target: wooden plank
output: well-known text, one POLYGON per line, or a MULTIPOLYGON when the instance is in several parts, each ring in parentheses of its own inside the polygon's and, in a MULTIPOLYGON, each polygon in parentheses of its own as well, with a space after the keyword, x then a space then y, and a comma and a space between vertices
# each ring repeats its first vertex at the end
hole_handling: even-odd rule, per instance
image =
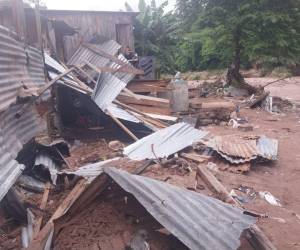
POLYGON ((96 85, 98 83, 92 78, 94 77, 91 77, 88 73, 83 70, 83 68, 85 65, 81 66, 75 66, 77 70, 78 70, 84 75, 91 81, 96 85))
POLYGON ((170 89, 166 87, 154 85, 155 84, 142 84, 138 85, 134 84, 128 84, 128 86, 127 86, 132 92, 137 93, 161 92, 166 92, 170 91, 170 89))
POLYGON ((207 162, 211 157, 211 156, 200 155, 196 154, 186 153, 181 153, 180 156, 186 159, 192 160, 199 163, 207 162))
POLYGON ((124 88, 122 91, 126 93, 128 95, 134 98, 135 99, 140 100, 140 97, 127 88, 124 88))
POLYGON ((124 125, 119 119, 115 117, 109 112, 106 113, 116 122, 118 126, 122 128, 130 137, 136 141, 140 140, 124 125))
POLYGON ((55 82, 59 80, 63 77, 70 73, 71 72, 76 68, 73 67, 60 74, 49 82, 49 83, 44 86, 41 87, 38 91, 38 96, 42 95, 45 91, 51 87, 55 82))
POLYGON ((159 107, 170 108, 170 101, 166 99, 149 96, 136 94, 135 95, 138 99, 132 97, 124 93, 122 93, 116 98, 123 103, 128 104, 134 104, 146 106, 152 106, 159 107))
MULTIPOLYGON (((45 210, 47 203, 50 190, 51 185, 50 182, 47 182, 45 186, 45 188, 44 192, 40 206, 41 211, 42 210, 45 210)), ((43 216, 44 215, 40 216, 37 220, 35 224, 34 229, 33 235, 37 235, 40 230, 42 224, 43 216)))
POLYGON ((138 114, 146 118, 151 119, 155 121, 160 123, 162 125, 166 127, 167 127, 170 125, 157 119, 153 118, 145 113, 141 112, 140 110, 136 109, 133 107, 120 102, 116 100, 114 100, 113 103, 118 105, 122 107, 122 108, 127 110, 128 112, 128 110, 138 114))
POLYGON ((138 105, 134 104, 130 104, 131 107, 144 113, 149 113, 161 115, 171 115, 172 113, 171 109, 169 108, 158 107, 148 106, 138 105))
POLYGON ((57 219, 63 215, 67 210, 81 194, 82 194, 86 187, 86 180, 82 179, 78 181, 78 182, 71 192, 69 194, 63 201, 59 206, 55 212, 46 224, 42 229, 37 235, 34 235, 33 239, 28 248, 28 249, 33 250, 38 250, 43 249, 48 237, 52 230, 54 230, 54 220, 57 219))
MULTIPOLYGON (((197 172, 197 176, 200 176, 203 180, 211 189, 211 190, 224 197, 228 203, 234 204, 240 207, 242 206, 234 199, 230 196, 228 191, 226 189, 208 169, 204 166, 198 166, 197 172)), ((252 225, 247 231, 248 235, 247 238, 250 243, 254 248, 255 249, 272 250, 276 250, 276 248, 260 228, 256 225, 252 225)))

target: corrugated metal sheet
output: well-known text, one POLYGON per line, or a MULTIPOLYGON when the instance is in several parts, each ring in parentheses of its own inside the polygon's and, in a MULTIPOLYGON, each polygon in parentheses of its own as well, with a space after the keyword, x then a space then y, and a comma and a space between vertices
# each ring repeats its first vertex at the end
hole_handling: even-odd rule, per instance
POLYGON ((167 157, 191 145, 195 142, 200 140, 206 136, 208 132, 200 130, 194 128, 188 124, 184 123, 178 123, 168 127, 160 130, 150 135, 143 138, 128 146, 124 149, 123 153, 131 159, 136 160, 151 159, 167 157))
POLYGON ((11 104, 15 102, 20 89, 24 88, 28 91, 35 91, 39 87, 45 83, 43 70, 44 70, 43 58, 41 52, 20 42, 16 40, 16 35, 3 26, 0 26, 0 111, 4 110, 11 104))
MULTIPOLYGON (((131 74, 124 72, 116 72, 114 75, 121 80, 127 84, 132 80, 134 79, 135 75, 136 74, 131 74)), ((118 57, 118 59, 130 66, 132 67, 128 60, 121 54, 118 57)), ((122 67, 122 66, 116 63, 112 62, 109 66, 114 69, 118 69, 122 67)))
POLYGON ((277 160, 278 150, 278 140, 274 139, 271 139, 264 136, 262 136, 258 139, 257 144, 257 146, 259 150, 261 157, 262 157, 269 160, 277 160))
POLYGON ((111 105, 112 103, 122 90, 126 87, 126 83, 122 81, 113 75, 109 73, 102 73, 92 94, 92 98, 96 104, 100 107, 101 110, 105 112, 107 107, 111 105))
POLYGON ((13 184, 14 184, 24 168, 25 167, 14 160, 25 143, 26 143, 39 133, 46 129, 46 125, 45 123, 38 114, 33 106, 27 108, 23 114, 22 113, 20 117, 17 115, 23 106, 21 105, 17 105, 11 107, 4 112, 0 114, 0 182, 0 200, 1 200, 13 184))
POLYGON ((162 225, 188 247, 193 250, 218 250, 237 249, 240 244, 240 236, 242 232, 255 222, 254 218, 244 214, 242 210, 233 206, 224 203, 216 199, 209 197, 162 182, 149 178, 136 175, 132 175, 124 171, 106 167, 103 171, 107 174, 120 186, 126 191, 132 194, 158 222, 162 225))
POLYGON ((83 166, 77 169, 76 171, 64 170, 58 173, 61 174, 68 174, 80 176, 88 180, 86 181, 89 183, 90 183, 98 176, 103 172, 103 167, 107 164, 120 159, 121 158, 114 158, 108 160, 90 164, 83 166))
POLYGON ((43 167, 49 170, 50 175, 52 183, 55 185, 56 185, 57 175, 59 170, 59 166, 53 161, 52 157, 46 154, 42 154, 42 153, 36 156, 34 167, 43 167))
POLYGON ((107 111, 113 115, 115 117, 124 120, 136 123, 140 123, 140 120, 135 117, 137 116, 135 116, 123 109, 118 107, 117 105, 111 104, 111 105, 107 107, 107 111))
POLYGON ((256 138, 244 138, 239 136, 232 135, 228 135, 224 136, 216 136, 211 139, 204 144, 216 151, 220 155, 231 163, 236 164, 245 163, 258 158, 259 157, 270 160, 276 160, 278 148, 278 141, 276 140, 267 138, 264 136, 256 138))
MULTIPOLYGON (((107 65, 110 61, 110 60, 106 58, 99 55, 90 49, 83 45, 80 45, 76 52, 73 55, 70 59, 67 64, 69 65, 76 66, 80 66, 86 64, 86 62, 88 62, 98 67, 103 67, 107 65)), ((110 40, 105 42, 100 45, 92 45, 95 46, 100 50, 105 52, 111 55, 116 55, 118 51, 121 47, 118 43, 113 40, 110 40)))

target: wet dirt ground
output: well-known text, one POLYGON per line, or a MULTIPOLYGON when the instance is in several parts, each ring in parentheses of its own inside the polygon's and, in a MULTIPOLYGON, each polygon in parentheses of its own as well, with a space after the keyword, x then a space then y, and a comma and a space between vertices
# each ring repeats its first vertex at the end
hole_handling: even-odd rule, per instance
POLYGON ((269 163, 251 164, 251 170, 246 174, 236 174, 225 171, 220 172, 216 174, 217 177, 229 191, 241 185, 250 187, 257 191, 268 191, 281 201, 283 207, 272 206, 263 199, 257 198, 255 200, 244 205, 245 208, 261 214, 266 214, 274 218, 260 219, 258 224, 278 249, 300 249, 300 173, 300 153, 299 149, 300 139, 300 111, 293 111, 283 114, 273 114, 260 110, 250 110, 245 109, 241 111, 241 115, 248 118, 250 123, 254 126, 254 131, 248 132, 242 132, 226 126, 211 126, 206 128, 213 134, 218 135, 234 134, 251 135, 265 135, 277 139, 279 143, 278 160, 273 163, 269 163))

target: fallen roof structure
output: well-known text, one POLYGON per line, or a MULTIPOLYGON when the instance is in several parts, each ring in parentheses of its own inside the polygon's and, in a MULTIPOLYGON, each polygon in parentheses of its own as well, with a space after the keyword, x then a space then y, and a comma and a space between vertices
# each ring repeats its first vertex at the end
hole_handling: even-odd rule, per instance
POLYGON ((134 196, 156 220, 192 250, 207 249, 207 250, 216 249, 237 249, 240 244, 240 234, 251 225, 255 223, 256 219, 244 214, 242 210, 233 206, 224 203, 218 200, 162 182, 149 178, 136 175, 132 175, 127 172, 113 168, 105 168, 104 173, 108 174, 112 179, 126 191, 134 196))

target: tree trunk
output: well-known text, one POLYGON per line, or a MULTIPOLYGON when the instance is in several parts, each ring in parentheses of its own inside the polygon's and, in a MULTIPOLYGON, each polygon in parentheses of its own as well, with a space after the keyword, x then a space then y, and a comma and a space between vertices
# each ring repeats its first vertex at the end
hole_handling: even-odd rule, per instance
POLYGON ((226 80, 228 85, 238 85, 246 83, 243 77, 240 73, 241 53, 241 33, 242 33, 240 28, 237 28, 235 32, 234 33, 234 55, 233 62, 228 69, 227 76, 227 80, 226 80))

